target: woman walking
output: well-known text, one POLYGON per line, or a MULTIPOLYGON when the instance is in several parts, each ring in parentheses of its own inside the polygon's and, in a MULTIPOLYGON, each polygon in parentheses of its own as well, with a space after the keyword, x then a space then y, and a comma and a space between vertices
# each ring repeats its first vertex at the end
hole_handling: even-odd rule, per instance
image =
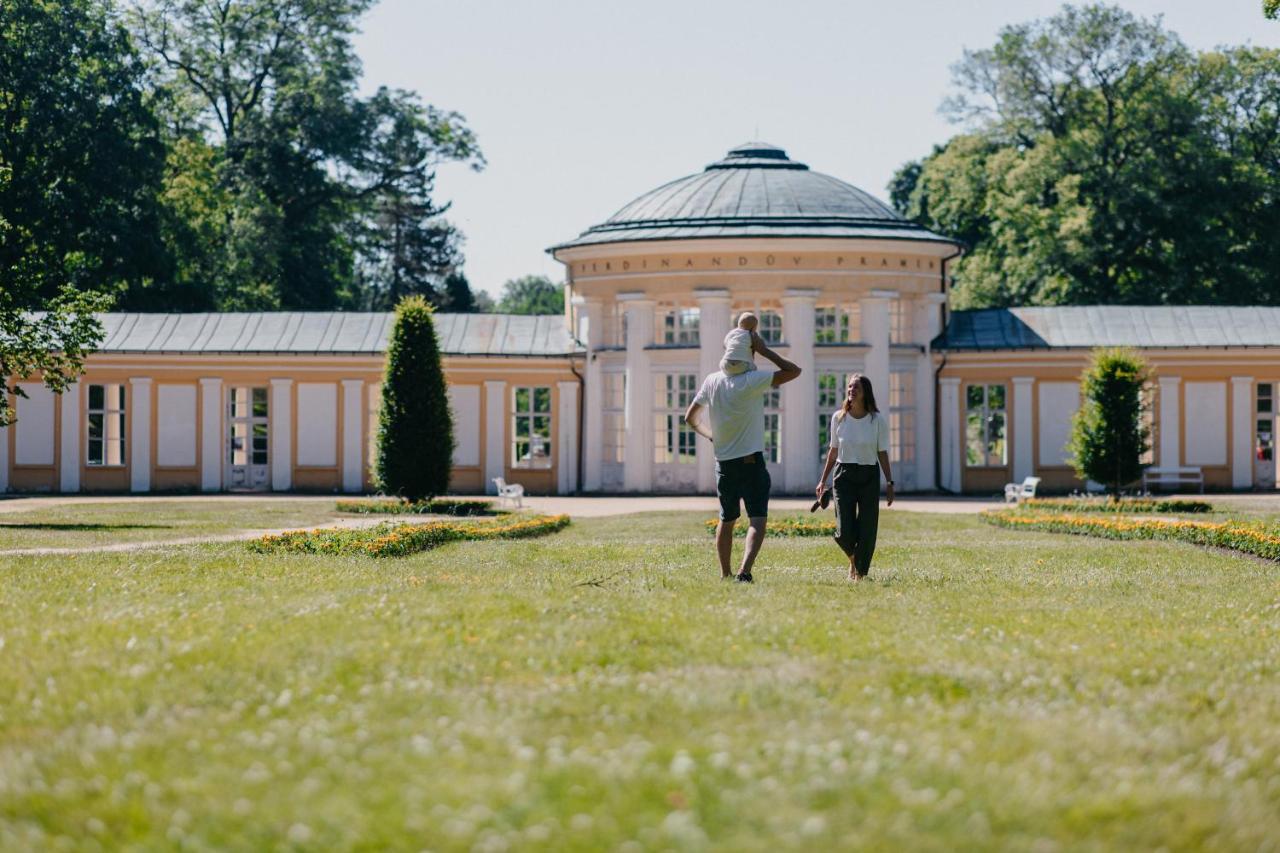
POLYGON ((887 505, 893 505, 894 487, 889 458, 889 427, 887 419, 878 410, 871 382, 863 374, 854 374, 849 379, 844 404, 831 416, 829 451, 815 492, 823 506, 827 479, 834 466, 835 474, 833 484, 837 521, 835 540, 849 559, 850 580, 857 581, 867 576, 876 544, 881 468, 887 483, 887 505))

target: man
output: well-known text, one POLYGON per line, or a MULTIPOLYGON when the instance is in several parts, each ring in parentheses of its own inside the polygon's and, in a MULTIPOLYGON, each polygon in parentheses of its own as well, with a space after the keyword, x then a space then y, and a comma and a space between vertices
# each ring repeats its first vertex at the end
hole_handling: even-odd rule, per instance
POLYGON ((741 513, 740 502, 746 505, 749 527, 737 582, 753 583, 751 570, 765 537, 769 494, 771 483, 764 457, 764 399, 769 391, 800 376, 801 368, 778 355, 768 347, 755 331, 751 330, 751 350, 778 366, 777 372, 755 370, 728 376, 723 369, 707 376, 685 415, 685 423, 714 444, 720 512, 716 535, 716 546, 723 578, 731 577, 731 557, 734 528, 741 513), (710 429, 701 421, 700 414, 704 407, 709 411, 710 429))

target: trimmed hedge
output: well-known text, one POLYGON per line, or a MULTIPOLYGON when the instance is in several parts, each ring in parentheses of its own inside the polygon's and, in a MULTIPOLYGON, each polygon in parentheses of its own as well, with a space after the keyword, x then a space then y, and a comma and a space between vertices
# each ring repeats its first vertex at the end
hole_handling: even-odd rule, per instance
POLYGON ((341 512, 363 514, 437 514, 464 517, 487 516, 499 514, 493 507, 493 501, 439 498, 415 502, 408 501, 401 498, 340 499, 336 503, 336 511, 341 512))
POLYGON ((981 514, 983 521, 1003 528, 1089 536, 1119 540, 1166 540, 1227 549, 1270 560, 1280 561, 1280 534, 1258 523, 1230 521, 1218 523, 1199 521, 1170 521, 1151 519, 1104 518, 1065 514, 1026 514, 1016 511, 986 511, 981 514))
POLYGON ((250 550, 262 554, 291 553, 385 557, 405 556, 434 548, 449 542, 536 537, 556 532, 570 525, 569 515, 540 516, 472 522, 437 521, 418 524, 386 522, 375 527, 362 529, 337 528, 296 531, 264 536, 249 542, 250 550))
POLYGON ((1211 512, 1214 508, 1209 502, 1197 500, 1143 498, 1124 498, 1118 501, 1092 498, 1029 498, 1019 502, 1019 508, 1038 510, 1048 510, 1067 513, 1078 512, 1149 514, 1190 514, 1211 512))
MULTIPOLYGON (((767 536, 791 536, 798 537, 821 536, 835 536, 836 524, 834 520, 826 520, 795 518, 783 518, 769 521, 767 527, 767 536)), ((735 529, 735 537, 745 537, 749 525, 738 525, 735 529)), ((718 523, 717 518, 705 522, 708 533, 714 534, 718 523)))

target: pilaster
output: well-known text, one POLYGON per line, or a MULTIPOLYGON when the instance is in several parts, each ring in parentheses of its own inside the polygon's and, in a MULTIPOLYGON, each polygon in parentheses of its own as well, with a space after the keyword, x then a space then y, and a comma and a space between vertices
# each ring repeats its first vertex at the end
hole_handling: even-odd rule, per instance
POLYGON ((889 386, 890 350, 890 327, 889 300, 897 298, 897 292, 888 290, 872 290, 861 301, 862 340, 868 347, 864 362, 864 371, 872 383, 879 404, 883 400, 883 406, 887 412, 889 386))
POLYGON ((1181 465, 1180 442, 1181 411, 1180 400, 1180 376, 1160 376, 1158 380, 1159 406, 1160 413, 1159 424, 1159 455, 1158 464, 1163 467, 1176 467, 1181 465))
POLYGON ((363 423, 364 381, 360 379, 343 379, 342 384, 342 448, 341 467, 343 492, 356 493, 362 491, 364 479, 363 452, 364 446, 363 423))
POLYGON ((271 476, 273 491, 289 491, 292 485, 293 438, 292 387, 294 381, 290 378, 270 378, 271 394, 269 411, 271 476))
POLYGON ((782 297, 784 338, 788 343, 788 358, 805 371, 801 378, 782 386, 782 429, 781 434, 784 488, 788 493, 807 492, 812 488, 820 472, 817 442, 817 379, 813 367, 815 362, 814 351, 815 306, 819 291, 815 289, 787 289, 782 297))
POLYGON ((628 491, 647 492, 651 490, 655 430, 652 422, 653 382, 650 356, 645 348, 654 342, 654 302, 641 293, 622 293, 616 298, 624 304, 627 327, 626 350, 626 404, 625 417, 626 445, 624 473, 624 489, 628 491))
POLYGON ((580 331, 580 340, 587 349, 584 368, 583 404, 584 408, 583 427, 584 433, 581 439, 583 446, 583 491, 596 492, 602 488, 603 420, 603 381, 598 349, 604 345, 603 324, 603 306, 600 300, 576 297, 584 327, 580 331))
POLYGON ((1013 393, 1013 420, 1011 433, 1013 456, 1013 481, 1019 482, 1034 474, 1033 436, 1033 402, 1034 377, 1012 377, 1013 393))
MULTIPOLYGON (((7 493, 9 485, 10 454, 9 450, 11 437, 9 427, 0 427, 0 494, 7 493)), ((0 394, 8 394, 2 379, 0 379, 0 394)))
POLYGON ((562 381, 557 383, 559 401, 556 430, 557 434, 557 494, 563 495, 572 494, 577 490, 578 444, 578 383, 574 381, 562 381))
POLYGON ((931 345, 932 340, 942 331, 942 311, 947 299, 944 293, 931 293, 925 295, 917 302, 916 317, 917 332, 925 350, 917 362, 915 385, 916 407, 916 488, 922 491, 932 491, 938 487, 936 471, 937 453, 937 433, 936 429, 937 393, 931 345))
POLYGON ((207 492, 220 491, 222 482, 222 439, 223 431, 222 382, 220 378, 205 377, 199 380, 201 389, 201 445, 200 452, 201 474, 201 490, 207 492))
POLYGON ((64 493, 78 492, 80 489, 81 447, 83 443, 81 423, 81 383, 73 383, 59 397, 61 412, 60 434, 61 442, 59 490, 64 493))
POLYGON ((505 477, 506 445, 506 382, 499 380, 486 380, 484 384, 485 390, 485 422, 484 489, 486 494, 497 494, 497 488, 493 480, 505 477))
POLYGON ((959 391, 960 379, 956 377, 945 377, 939 380, 939 427, 941 490, 959 494, 962 489, 961 467, 963 458, 963 445, 961 440, 959 408, 959 391))
POLYGON ((131 404, 126 414, 129 425, 130 438, 127 454, 130 471, 130 489, 134 492, 150 492, 152 464, 151 428, 152 424, 152 377, 133 377, 129 379, 131 394, 131 404))
POLYGON ((1253 435, 1252 431, 1253 413, 1253 377, 1231 377, 1231 453, 1232 487, 1236 489, 1249 489, 1253 484, 1253 435))

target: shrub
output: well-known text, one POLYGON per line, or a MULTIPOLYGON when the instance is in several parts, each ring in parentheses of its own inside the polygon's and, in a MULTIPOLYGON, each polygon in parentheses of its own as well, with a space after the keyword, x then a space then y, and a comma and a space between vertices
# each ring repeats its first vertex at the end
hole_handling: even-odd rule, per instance
POLYGON ((1094 512, 1148 514, 1187 514, 1212 512, 1213 506, 1205 501, 1192 500, 1143 498, 1125 498, 1117 500, 1086 498, 1030 498, 1020 501, 1019 507, 1024 509, 1066 512, 1094 512))
POLYGON ((249 542, 249 549, 257 553, 293 553, 339 555, 362 555, 378 557, 405 556, 437 547, 448 542, 536 537, 556 532, 571 524, 569 515, 520 517, 477 522, 436 521, 419 524, 387 522, 372 528, 358 529, 331 528, 289 532, 264 536, 249 542))
POLYGON ((360 499, 338 500, 336 504, 336 511, 340 512, 364 514, 437 514, 467 517, 485 516, 499 514, 493 508, 493 501, 440 498, 414 502, 400 498, 375 498, 371 499, 360 499))
POLYGON ((1205 546, 1223 548, 1271 560, 1280 560, 1280 534, 1260 524, 1229 521, 1218 523, 1200 521, 1106 518, 1061 514, 1040 514, 1017 511, 986 511, 980 515, 985 522, 1004 528, 1091 536, 1119 540, 1170 540, 1205 546))
POLYGON ((422 296, 413 296, 402 300, 397 307, 388 350, 380 413, 376 470, 382 489, 415 502, 447 492, 454 447, 454 440, 445 382, 430 306, 422 296))
MULTIPOLYGON (((767 533, 771 536, 793 536, 797 537, 818 536, 835 536, 836 524, 834 520, 811 519, 801 518, 782 518, 768 521, 767 533)), ((705 522, 708 533, 714 534, 719 520, 712 519, 705 522)), ((735 529, 735 537, 744 537, 750 525, 738 525, 735 529)))
POLYGON ((1140 393, 1150 374, 1146 363, 1136 351, 1122 348, 1106 348, 1094 350, 1090 365, 1081 379, 1081 407, 1074 417, 1069 445, 1073 468, 1081 479, 1091 479, 1107 485, 1112 496, 1118 496, 1122 487, 1138 479, 1144 467, 1139 458, 1149 447, 1149 431, 1143 423, 1144 404, 1140 393))

